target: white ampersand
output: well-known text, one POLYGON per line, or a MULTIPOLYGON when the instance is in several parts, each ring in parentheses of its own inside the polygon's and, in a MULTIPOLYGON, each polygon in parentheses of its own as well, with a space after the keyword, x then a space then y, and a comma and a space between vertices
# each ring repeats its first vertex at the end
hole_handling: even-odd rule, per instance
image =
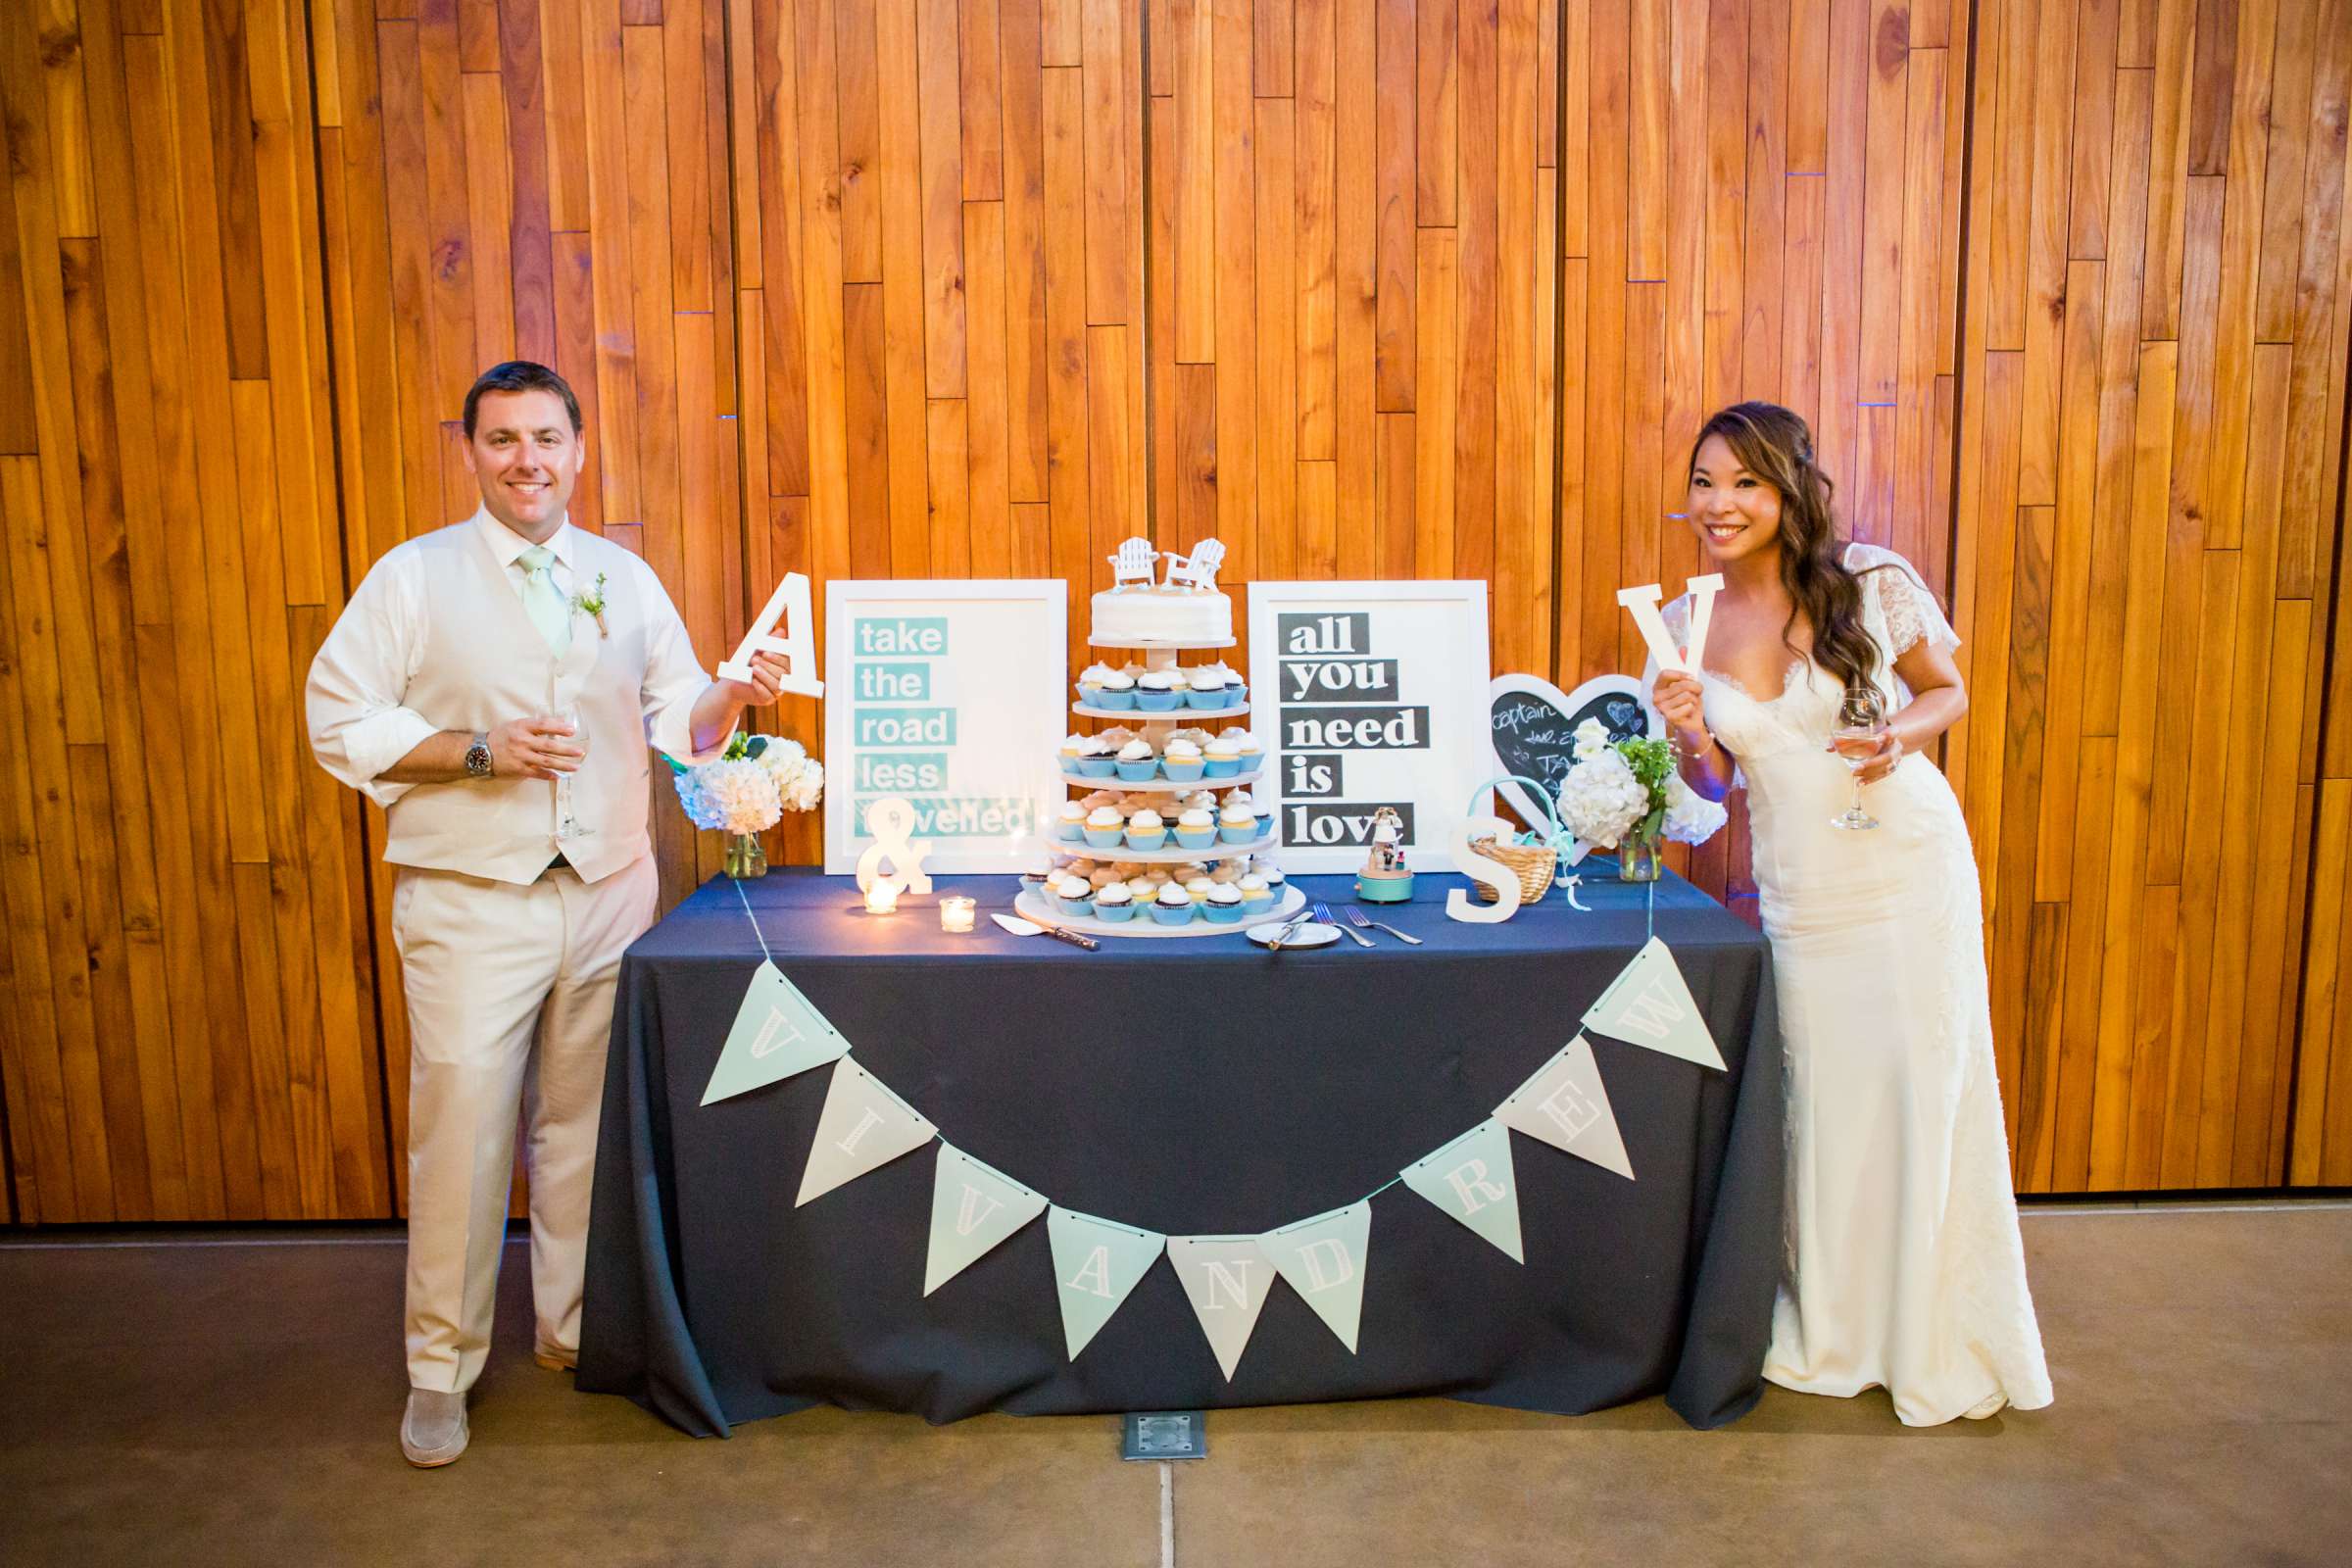
POLYGON ((861 853, 856 871, 860 892, 870 891, 878 879, 895 882, 903 890, 920 895, 931 893, 933 883, 921 864, 933 849, 929 841, 908 841, 916 820, 913 808, 906 799, 894 796, 877 799, 866 809, 865 830, 875 841, 861 853), (880 875, 880 866, 886 858, 892 867, 887 878, 880 875))

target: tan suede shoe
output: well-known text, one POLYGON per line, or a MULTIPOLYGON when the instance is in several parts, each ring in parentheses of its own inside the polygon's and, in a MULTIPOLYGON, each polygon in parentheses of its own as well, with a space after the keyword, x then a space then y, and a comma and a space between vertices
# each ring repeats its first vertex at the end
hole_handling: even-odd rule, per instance
POLYGON ((464 1453, 469 1438, 465 1394, 412 1388, 400 1433, 402 1452, 410 1464, 418 1468, 434 1468, 452 1463, 464 1453))
POLYGON ((547 1370, 561 1372, 576 1372, 577 1356, 575 1351, 569 1351, 544 1345, 535 1346, 533 1359, 537 1365, 547 1370))

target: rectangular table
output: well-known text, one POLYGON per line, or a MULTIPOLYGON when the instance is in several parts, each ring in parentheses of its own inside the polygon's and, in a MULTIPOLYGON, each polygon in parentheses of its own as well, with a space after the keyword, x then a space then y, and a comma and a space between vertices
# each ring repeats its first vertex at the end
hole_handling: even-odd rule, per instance
MULTIPOLYGON (((831 1071, 821 1068, 707 1107, 698 1104, 761 949, 734 884, 709 883, 629 950, 618 983, 589 1244, 579 1388, 626 1395, 698 1436, 820 1402, 955 1420, 987 1410, 1054 1413, 1192 1408, 1430 1394, 1552 1412, 1579 1413, 1659 1393, 1694 1427, 1736 1420, 1756 1401, 1782 1246, 1783 1060, 1765 941, 1701 893, 1671 876, 1655 889, 1654 931, 1672 947, 1730 1069, 1722 1073, 1601 1036, 1591 1038, 1637 1180, 1512 1134, 1527 1262, 1515 1261, 1401 1184, 1375 1197, 1357 1353, 1351 1354, 1289 1286, 1277 1283, 1229 1384, 1164 1258, 1073 1362, 1067 1358, 1043 1217, 925 1298, 922 1291, 937 1141, 796 1209, 794 1201, 831 1071)), ((851 1042, 855 1057, 967 1152, 1067 1208, 1173 1235, 1256 1233, 1352 1202, 1481 1120, 1577 1033, 1580 1017, 1645 939, 1647 889, 1588 880, 1581 913, 1556 894, 1499 926, 1450 921, 1441 906, 1456 876, 1423 875, 1416 901, 1375 913, 1427 942, 1267 954, 1237 935, 1206 941, 1106 940, 1099 953, 1000 933, 985 916, 1011 904, 1011 876, 940 877, 937 892, 978 896, 980 930, 946 935, 927 902, 871 918, 849 880, 784 872, 741 885, 777 964, 851 1042)), ((1348 878, 1298 878, 1311 897, 1348 902, 1348 878)))

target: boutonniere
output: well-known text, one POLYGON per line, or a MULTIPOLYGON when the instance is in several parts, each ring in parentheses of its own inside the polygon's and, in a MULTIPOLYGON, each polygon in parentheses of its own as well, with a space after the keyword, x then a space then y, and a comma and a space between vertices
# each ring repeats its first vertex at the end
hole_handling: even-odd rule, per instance
POLYGON ((609 638, 610 632, 606 617, 605 592, 607 584, 607 575, 600 571, 592 588, 573 594, 570 607, 574 615, 583 612, 593 615, 599 627, 601 636, 609 638))

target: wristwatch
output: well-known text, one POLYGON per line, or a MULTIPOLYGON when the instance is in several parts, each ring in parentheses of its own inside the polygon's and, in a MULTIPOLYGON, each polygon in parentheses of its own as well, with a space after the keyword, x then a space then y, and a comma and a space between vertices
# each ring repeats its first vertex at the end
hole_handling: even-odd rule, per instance
POLYGON ((465 757, 465 763, 468 776, 474 779, 487 779, 493 776, 493 758, 485 733, 475 733, 465 757))

